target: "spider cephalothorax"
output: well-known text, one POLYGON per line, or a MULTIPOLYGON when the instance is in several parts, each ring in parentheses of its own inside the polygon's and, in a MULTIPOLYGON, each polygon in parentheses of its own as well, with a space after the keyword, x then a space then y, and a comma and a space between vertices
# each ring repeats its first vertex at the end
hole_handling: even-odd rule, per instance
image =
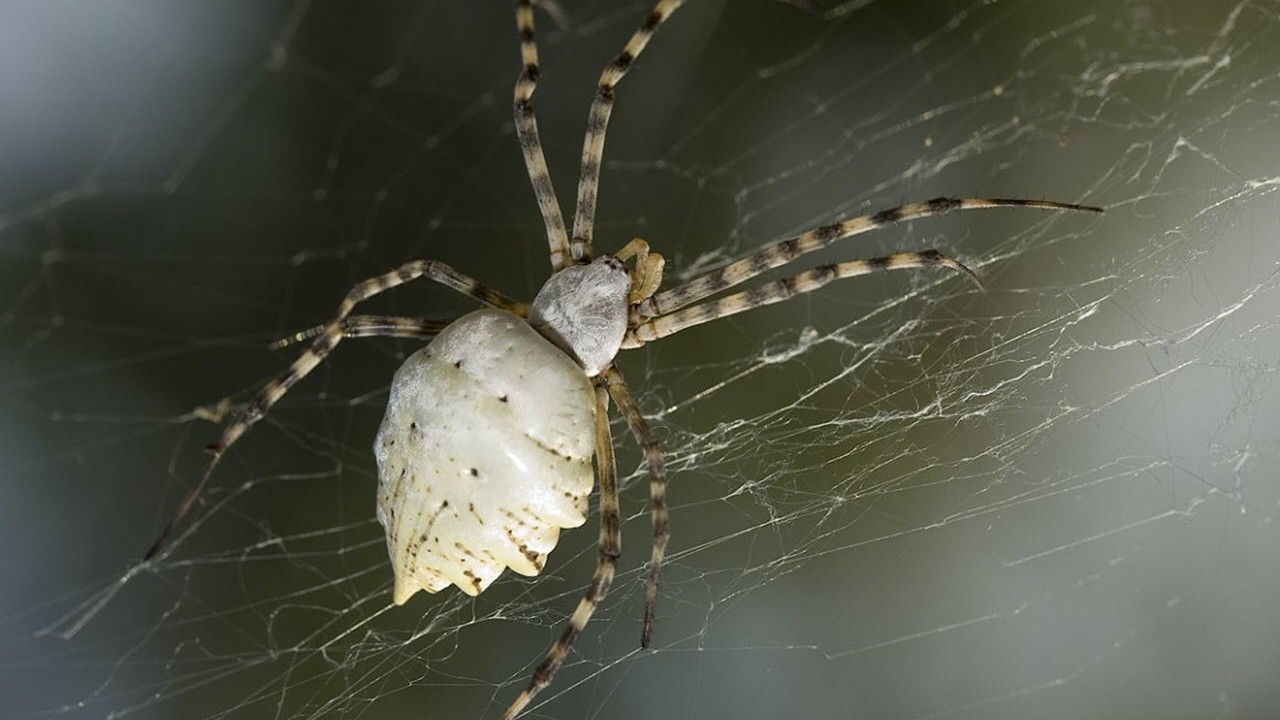
POLYGON ((546 230, 553 272, 530 305, 512 299, 435 260, 416 260, 351 287, 330 323, 302 335, 315 340, 285 372, 265 385, 211 447, 212 459, 147 554, 148 560, 162 551, 175 525, 189 512, 225 451, 346 338, 372 336, 435 339, 408 359, 395 376, 374 451, 379 466, 378 517, 385 527, 395 580, 392 600, 402 605, 419 590, 438 591, 452 584, 475 596, 509 567, 524 575, 538 575, 561 530, 585 523, 592 484, 598 484, 600 531, 596 569, 566 628, 503 717, 513 719, 547 686, 611 584, 620 550, 620 513, 608 406, 612 398, 641 446, 650 480, 653 539, 648 567, 641 646, 649 646, 659 577, 669 533, 663 454, 613 360, 620 350, 634 348, 699 324, 805 293, 838 279, 909 268, 942 267, 974 276, 959 260, 931 249, 824 265, 731 294, 720 294, 836 241, 889 224, 961 210, 1012 207, 1101 212, 1100 208, 1042 200, 938 198, 835 222, 773 244, 720 268, 660 292, 664 261, 641 240, 628 241, 615 255, 592 259, 592 236, 603 145, 616 87, 665 20, 683 0, 660 0, 600 78, 584 142, 572 239, 568 235, 540 143, 532 101, 538 75, 532 0, 517 0, 516 16, 523 66, 514 91, 515 127, 546 230), (419 277, 439 282, 489 306, 452 321, 351 314, 361 301, 419 277))
POLYGON ((601 256, 592 262, 568 267, 552 275, 534 297, 528 322, 541 334, 576 360, 589 377, 594 377, 612 362, 621 346, 627 328, 628 298, 631 280, 624 264, 612 256, 601 256))

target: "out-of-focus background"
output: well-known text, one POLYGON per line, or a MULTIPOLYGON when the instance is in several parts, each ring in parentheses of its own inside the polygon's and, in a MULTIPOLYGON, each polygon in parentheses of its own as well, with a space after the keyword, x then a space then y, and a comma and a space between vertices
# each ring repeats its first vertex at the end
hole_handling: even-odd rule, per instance
MULTIPOLYGON (((1277 516, 1280 208, 1280 3, 1248 2, 796 2, 691 0, 659 34, 621 87, 607 144, 596 238, 602 252, 642 235, 668 258, 669 283, 811 226, 939 194, 1041 197, 1105 205, 1104 217, 1005 209, 921 221, 843 242, 797 266, 933 246, 961 256, 981 274, 984 291, 953 275, 921 271, 857 280, 676 336, 619 360, 668 451, 673 534, 653 650, 637 649, 649 519, 637 445, 616 422, 626 513, 623 572, 561 674, 530 711, 537 718, 847 717, 892 718, 1265 717, 1277 707, 1280 611, 1277 516)), ((0 634, 0 714, 7 718, 496 718, 520 689, 581 594, 593 561, 594 527, 566 533, 542 578, 506 577, 476 600, 451 590, 393 607, 370 448, 393 371, 416 342, 351 340, 231 452, 169 552, 147 568, 136 562, 200 471, 221 398, 234 410, 299 351, 270 343, 323 321, 351 283, 415 257, 439 258, 512 295, 530 298, 547 274, 546 242, 509 119, 518 48, 509 3, 125 3, 10 3, 0 24, 0 634)), ((568 212, 594 78, 648 11, 647 2, 565 2, 537 16, 544 71, 535 99, 550 165, 568 212)), ((369 310, 450 319, 475 305, 441 288, 415 286, 380 297, 369 310)))

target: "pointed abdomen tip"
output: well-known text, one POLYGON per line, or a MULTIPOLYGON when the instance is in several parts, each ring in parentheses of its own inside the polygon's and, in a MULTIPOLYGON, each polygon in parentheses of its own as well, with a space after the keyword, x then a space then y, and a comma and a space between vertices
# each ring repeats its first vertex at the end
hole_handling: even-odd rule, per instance
POLYGON ((417 583, 397 576, 393 593, 393 603, 398 606, 402 606, 421 588, 417 583))

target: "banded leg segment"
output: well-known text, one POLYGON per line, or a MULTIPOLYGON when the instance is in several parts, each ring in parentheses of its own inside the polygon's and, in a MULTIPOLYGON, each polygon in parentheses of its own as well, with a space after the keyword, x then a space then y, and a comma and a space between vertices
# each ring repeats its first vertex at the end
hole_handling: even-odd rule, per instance
POLYGON ((528 687, 516 698, 503 715, 503 720, 512 720, 524 710, 537 694, 548 686, 565 660, 573 644, 608 591, 614 578, 616 561, 621 552, 620 510, 617 485, 616 463, 609 419, 609 391, 598 383, 595 389, 596 403, 596 460, 599 488, 600 531, 596 569, 584 595, 578 604, 568 624, 534 673, 528 687))
POLYGON ((352 315, 343 322, 343 334, 346 339, 369 337, 388 337, 404 339, 416 339, 431 340, 454 320, 434 320, 410 317, 371 315, 352 315))
POLYGON ((553 273, 572 264, 565 224, 540 141, 532 100, 539 74, 538 53, 535 39, 532 0, 517 0, 516 21, 521 44, 522 70, 514 87, 514 122, 525 163, 542 216, 548 241, 553 273))
MULTIPOLYGON (((399 316, 371 315, 352 315, 345 319, 342 324, 344 338, 375 337, 389 337, 405 339, 431 339, 454 321, 445 321, 399 316)), ((325 331, 327 324, 320 324, 272 343, 271 349, 280 349, 315 338, 325 331)))
POLYGON ((425 277, 493 306, 523 316, 527 316, 528 306, 515 301, 442 263, 430 260, 421 260, 407 263, 392 271, 369 279, 355 285, 339 305, 334 317, 315 338, 312 343, 289 368, 265 385, 241 414, 224 429, 217 443, 210 445, 208 450, 212 456, 198 482, 185 493, 176 511, 143 557, 146 562, 163 550, 175 528, 189 512, 207 484, 214 470, 228 449, 269 411, 272 406, 293 386, 319 365, 346 336, 346 324, 355 306, 362 301, 412 280, 425 277))
POLYGON ((636 306, 635 311, 641 317, 655 317, 668 314, 750 279, 770 269, 789 263, 803 255, 825 247, 836 241, 896 223, 948 213, 952 211, 1012 207, 1023 207, 1059 211, 1077 211, 1101 213, 1102 208, 1052 201, 1009 198, 952 198, 941 197, 926 201, 910 203, 894 208, 819 227, 774 244, 717 270, 657 294, 636 306))
POLYGON ((878 258, 817 266, 798 275, 766 283, 754 288, 648 320, 628 330, 621 348, 634 348, 693 326, 762 306, 779 302, 813 291, 835 280, 885 271, 924 267, 946 267, 966 274, 977 283, 977 276, 959 261, 936 250, 900 253, 878 258))
POLYGON ((665 461, 659 444, 647 422, 638 408, 620 371, 613 365, 601 373, 610 394, 640 445, 650 480, 650 500, 653 541, 645 597, 644 616, 642 628, 641 647, 648 648, 651 643, 660 574, 670 533, 668 508, 666 498, 666 476, 665 461))
POLYGON ((599 177, 606 132, 614 101, 615 88, 647 45, 658 28, 685 0, 660 0, 612 62, 605 68, 600 77, 595 98, 590 110, 584 144, 578 186, 577 201, 571 248, 572 258, 579 263, 591 260, 591 245, 598 193, 599 177))

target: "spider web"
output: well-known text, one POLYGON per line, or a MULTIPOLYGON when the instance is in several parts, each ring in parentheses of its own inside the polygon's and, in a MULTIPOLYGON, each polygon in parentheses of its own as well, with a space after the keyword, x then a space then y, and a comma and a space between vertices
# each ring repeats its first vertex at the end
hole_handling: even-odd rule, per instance
MULTIPOLYGON (((637 649, 649 526, 637 445, 615 421, 624 485, 624 557, 615 586, 532 717, 1255 717, 1275 709, 1280 587, 1277 565, 1278 189, 1280 185, 1280 4, 1273 2, 691 2, 672 19, 620 89, 606 154, 597 242, 605 252, 640 234, 668 257, 668 275, 687 278, 773 239, 839 218, 940 195, 1038 196, 1107 206, 1103 218, 1001 210, 922 221, 838 244, 799 265, 929 246, 955 253, 979 270, 984 292, 953 276, 918 271, 834 284, 808 296, 687 331, 620 359, 668 454, 673 535, 652 651, 637 649)), ((514 296, 530 298, 548 271, 545 241, 509 120, 518 53, 507 3, 298 3, 96 3, 23 5, 3 25, 0 228, 4 573, 0 702, 5 718, 496 718, 522 687, 581 593, 594 561, 595 530, 569 531, 540 579, 506 576, 477 599, 450 591, 391 606, 390 571, 375 514, 372 442, 393 370, 415 342, 350 340, 233 450, 170 553, 150 568, 136 562, 199 471, 220 415, 242 403, 299 351, 270 343, 324 320, 351 283, 414 257, 438 258, 514 296)), ((593 80, 647 11, 646 3, 563 2, 558 23, 539 11, 544 76, 535 101, 560 199, 569 202, 593 80)), ((370 311, 450 318, 474 305, 437 287, 406 287, 370 304, 370 311)))

